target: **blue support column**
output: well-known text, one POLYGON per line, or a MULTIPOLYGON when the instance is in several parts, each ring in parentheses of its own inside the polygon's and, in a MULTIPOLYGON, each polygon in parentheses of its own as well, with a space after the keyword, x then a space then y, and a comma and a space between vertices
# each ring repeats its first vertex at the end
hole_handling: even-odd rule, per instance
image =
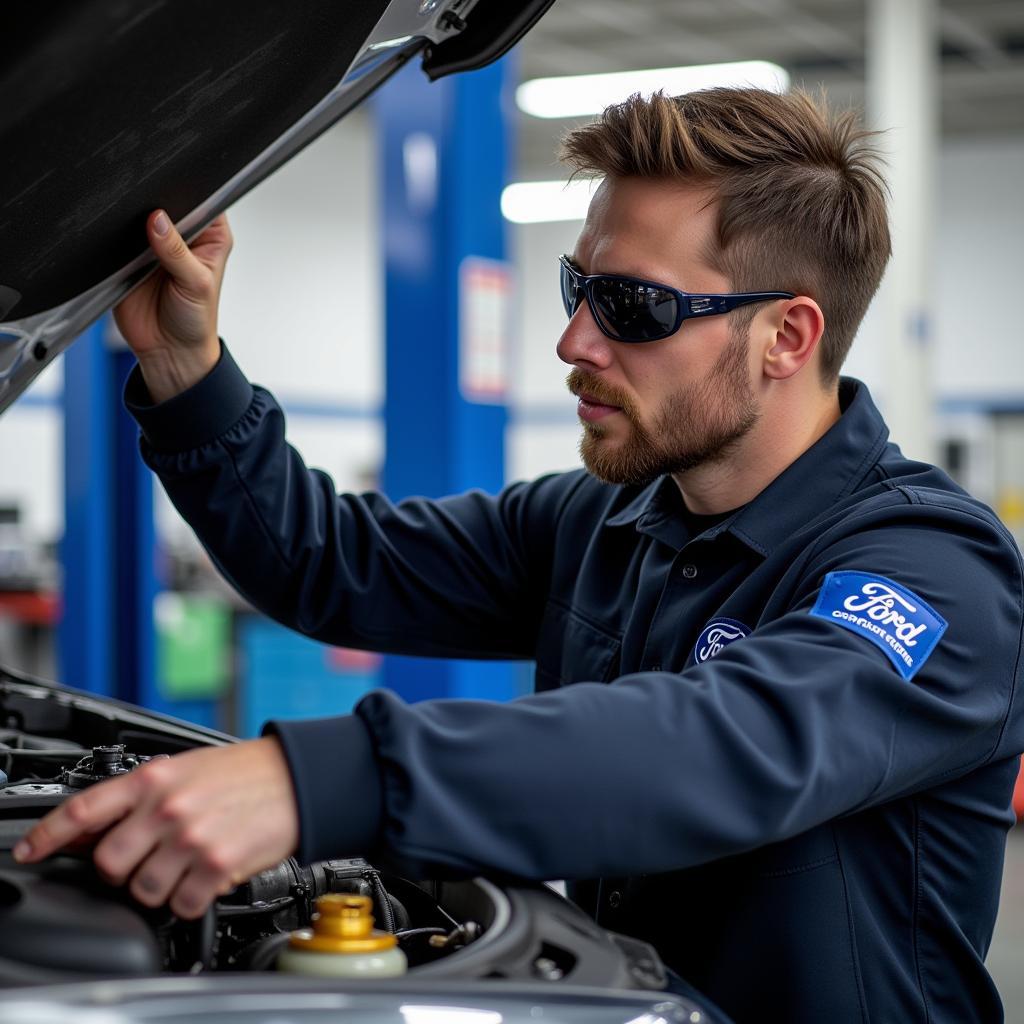
MULTIPOLYGON (((418 68, 408 66, 385 85, 376 98, 385 274, 386 317, 385 490, 395 500, 411 495, 440 496, 478 487, 495 493, 504 483, 504 433, 507 419, 502 347, 508 329, 502 311, 511 291, 499 195, 510 177, 512 90, 516 81, 512 56, 481 70, 428 83, 418 68)), ((391 658, 385 660, 383 682, 410 700, 433 696, 468 696, 504 699, 517 693, 517 675, 512 665, 391 658)))
POLYGON ((109 353, 111 373, 111 405, 114 410, 112 438, 113 467, 116 476, 114 491, 114 557, 110 567, 115 579, 118 621, 115 636, 116 663, 120 690, 132 701, 155 710, 175 713, 158 699, 155 675, 154 603, 158 587, 156 565, 156 540, 153 516, 153 489, 151 473, 142 461, 138 449, 138 427, 124 409, 120 399, 125 381, 135 361, 130 351, 120 349, 109 353))
POLYGON ((155 627, 155 601, 164 581, 160 579, 153 503, 154 478, 139 453, 138 426, 125 410, 121 398, 127 378, 135 364, 134 356, 127 349, 119 348, 111 352, 113 389, 111 400, 116 411, 113 431, 115 486, 115 529, 113 569, 116 573, 118 622, 115 638, 119 687, 128 699, 147 708, 210 727, 219 727, 216 701, 209 699, 170 699, 162 692, 157 676, 157 633, 155 627))
POLYGON ((157 683, 154 602, 159 588, 151 474, 138 453, 138 428, 121 403, 124 382, 135 361, 130 352, 108 343, 109 320, 103 319, 92 327, 69 348, 64 356, 65 532, 60 551, 64 574, 62 619, 59 631, 60 679, 69 685, 116 697, 201 724, 216 725, 216 704, 209 700, 173 701, 163 696, 157 683))
POLYGON ((63 610, 59 633, 60 676, 64 683, 152 707, 155 694, 153 600, 156 590, 151 482, 137 452, 137 429, 120 404, 121 387, 133 360, 129 352, 112 348, 107 337, 110 322, 105 318, 96 323, 68 349, 64 357, 65 531, 61 547, 63 571, 63 610))
POLYGON ((113 485, 109 447, 110 429, 115 410, 109 399, 108 355, 104 339, 104 320, 92 325, 63 356, 65 529, 60 551, 63 570, 62 617, 58 633, 59 678, 67 684, 99 694, 118 696, 114 648, 115 608, 115 582, 110 569, 113 558, 113 485))

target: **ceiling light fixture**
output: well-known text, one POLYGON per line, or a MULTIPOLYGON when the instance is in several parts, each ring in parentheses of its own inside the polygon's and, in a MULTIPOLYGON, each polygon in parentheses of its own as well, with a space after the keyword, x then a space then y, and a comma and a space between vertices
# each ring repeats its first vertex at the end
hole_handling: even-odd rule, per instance
POLYGON ((571 181, 560 180, 551 181, 522 182, 509 185, 503 191, 501 197, 501 212, 506 219, 515 223, 524 224, 585 219, 591 198, 601 179, 575 179, 571 181))
POLYGON ((539 118, 566 118, 599 113, 607 106, 624 100, 633 93, 648 95, 660 89, 670 96, 718 86, 761 88, 776 92, 785 92, 789 86, 789 75, 781 66, 765 61, 746 61, 692 66, 534 79, 521 84, 516 91, 516 103, 523 112, 539 118))

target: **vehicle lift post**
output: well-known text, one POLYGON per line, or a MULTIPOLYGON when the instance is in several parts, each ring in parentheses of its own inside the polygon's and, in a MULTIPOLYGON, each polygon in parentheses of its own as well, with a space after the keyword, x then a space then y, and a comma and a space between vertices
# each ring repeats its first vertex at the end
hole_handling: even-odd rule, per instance
MULTIPOLYGON (((494 494, 504 485, 504 438, 507 420, 508 329, 513 278, 506 260, 506 226, 500 210, 501 191, 509 180, 512 154, 513 92, 516 81, 514 53, 483 69, 427 82, 418 66, 409 65, 383 86, 374 101, 382 184, 380 200, 385 279, 386 369, 384 491, 395 501, 412 495, 439 497, 477 487, 494 494)), ((516 694, 522 673, 507 663, 387 657, 381 681, 408 700, 440 696, 505 699, 516 694)))
POLYGON ((58 633, 59 678, 69 686, 117 698, 202 725, 217 726, 217 707, 212 699, 170 700, 161 692, 157 677, 157 637, 154 620, 155 599, 160 586, 153 506, 153 477, 139 455, 137 426, 122 406, 124 382, 136 360, 117 335, 109 316, 92 325, 63 355, 65 379, 75 383, 64 388, 65 530, 60 552, 63 569, 63 611, 58 633))

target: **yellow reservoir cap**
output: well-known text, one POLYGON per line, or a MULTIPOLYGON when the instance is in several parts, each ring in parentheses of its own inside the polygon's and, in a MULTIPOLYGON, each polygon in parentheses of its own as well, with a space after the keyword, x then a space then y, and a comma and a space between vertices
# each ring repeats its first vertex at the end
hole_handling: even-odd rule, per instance
POLYGON ((379 952, 395 948, 398 940, 394 934, 373 929, 374 919, 371 913, 372 900, 364 895, 329 894, 316 899, 316 910, 311 921, 312 927, 292 932, 288 945, 293 949, 314 952, 340 954, 350 953, 355 954, 379 952))

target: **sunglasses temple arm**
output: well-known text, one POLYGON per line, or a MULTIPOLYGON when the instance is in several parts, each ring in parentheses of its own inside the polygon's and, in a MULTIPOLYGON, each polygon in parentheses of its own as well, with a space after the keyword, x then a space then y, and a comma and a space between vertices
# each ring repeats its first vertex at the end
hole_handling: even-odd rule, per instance
POLYGON ((757 292, 755 293, 741 293, 723 296, 708 296, 723 303, 724 307, 722 311, 727 312, 740 307, 754 303, 793 298, 793 293, 783 292, 757 292))

